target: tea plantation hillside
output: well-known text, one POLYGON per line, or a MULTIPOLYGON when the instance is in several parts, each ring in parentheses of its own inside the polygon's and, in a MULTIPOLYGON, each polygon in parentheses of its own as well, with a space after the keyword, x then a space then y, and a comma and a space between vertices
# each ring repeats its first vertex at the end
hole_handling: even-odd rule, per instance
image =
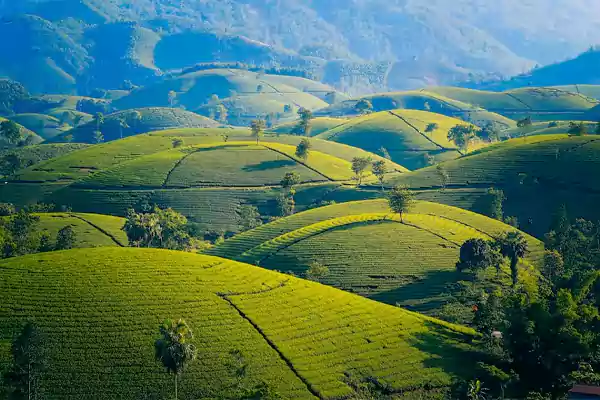
POLYGON ((11 119, 38 135, 45 140, 47 140, 61 134, 70 128, 70 126, 61 126, 59 119, 53 116, 49 115, 30 113, 18 114, 10 117, 11 119))
POLYGON ((123 218, 105 215, 80 213, 39 213, 34 215, 40 219, 36 226, 36 230, 40 232, 47 232, 50 236, 51 243, 55 242, 58 231, 67 226, 71 226, 76 238, 73 248, 110 247, 123 247, 128 245, 128 240, 126 235, 122 228, 125 222, 123 218))
MULTIPOLYGON (((402 222, 397 215, 392 215, 386 200, 343 203, 303 212, 274 222, 236 236, 208 251, 212 254, 256 264, 269 269, 282 269, 303 276, 311 263, 317 262, 329 268, 329 273, 320 282, 381 301, 430 312, 439 307, 452 292, 452 285, 462 277, 455 269, 461 244, 471 238, 490 238, 515 229, 500 222, 475 213, 435 203, 418 202, 402 222)), ((540 264, 543 253, 543 243, 527 235, 531 252, 522 267, 526 270, 540 264)))
MULTIPOLYGON (((0 201, 22 204, 42 202, 68 206, 76 211, 116 215, 125 215, 128 208, 147 203, 173 207, 205 228, 226 231, 238 231, 240 224, 238 212, 241 205, 250 204, 258 207, 264 218, 279 215, 276 199, 283 192, 280 182, 286 172, 298 172, 301 184, 296 187, 296 211, 318 205, 321 198, 343 187, 352 179, 351 162, 354 157, 371 157, 373 161, 383 160, 387 165, 386 179, 407 172, 406 168, 360 149, 337 143, 313 138, 311 152, 305 161, 295 156, 296 147, 303 137, 283 135, 266 135, 257 146, 248 129, 176 129, 135 136, 93 146, 39 163, 19 171, 0 187, 0 201)), ((375 177, 367 171, 364 182, 374 181, 375 177)))
MULTIPOLYGON (((43 142, 43 138, 38 135, 25 127, 17 123, 18 128, 19 127, 21 135, 21 139, 29 141, 31 144, 35 144, 43 142)), ((3 149, 9 148, 16 147, 16 144, 8 143, 4 137, 0 137, 0 148, 5 148, 3 149)), ((7 121, 7 118, 0 117, 0 123, 7 121)))
POLYGON ((436 162, 451 159, 458 158, 461 154, 456 145, 447 139, 448 131, 456 125, 469 125, 463 121, 438 114, 423 111, 398 109, 398 110, 385 111, 354 118, 343 124, 326 131, 317 136, 319 138, 345 144, 363 149, 370 152, 380 154, 382 148, 386 149, 392 160, 412 170, 424 167, 427 163, 426 156, 430 154, 436 162))
MULTIPOLYGON (((284 114, 286 106, 297 109, 301 107, 313 110, 325 107, 329 104, 320 98, 330 93, 336 93, 333 88, 307 79, 264 74, 238 69, 215 69, 191 72, 134 90, 131 94, 113 102, 114 106, 119 109, 126 109, 156 106, 169 106, 172 100, 173 104, 185 106, 186 110, 197 111, 208 116, 220 103, 227 108, 229 121, 236 125, 247 125, 246 121, 259 115, 276 114, 284 114), (175 92, 175 97, 171 100, 168 95, 175 92)), ((288 110, 289 116, 295 117, 294 111, 288 110)))
MULTIPOLYGON (((28 167, 46 160, 64 155, 76 150, 82 149, 89 146, 85 144, 75 143, 60 143, 56 144, 42 144, 22 147, 5 150, 0 151, 0 160, 10 155, 14 155, 18 157, 21 168, 28 167)), ((11 173, 4 162, 0 169, 0 175, 6 175, 11 173)))
POLYGON ((100 131, 103 136, 103 141, 110 141, 142 133, 175 128, 214 128, 220 126, 218 122, 197 114, 177 108, 165 108, 154 107, 148 108, 135 109, 117 112, 104 116, 102 122, 95 119, 85 124, 73 129, 54 139, 54 141, 72 141, 86 143, 98 143, 95 131, 100 131))
POLYGON ((427 168, 390 180, 389 184, 406 184, 415 189, 422 191, 421 198, 449 204, 483 213, 489 213, 490 201, 486 193, 489 186, 503 189, 507 198, 505 205, 505 216, 518 216, 521 229, 541 237, 549 228, 551 217, 564 203, 571 218, 583 217, 592 221, 600 218, 597 205, 600 200, 600 186, 597 178, 600 168, 600 136, 570 137, 566 135, 540 135, 515 139, 486 148, 457 160, 446 161, 440 165, 448 174, 447 190, 440 191, 442 185, 436 167, 427 168))
MULTIPOLYGON (((221 258, 153 249, 105 248, 48 253, 0 261, 0 342, 5 350, 24 323, 33 321, 46 336, 49 363, 41 385, 47 399, 110 399, 119 398, 170 397, 173 390, 173 380, 155 360, 154 343, 158 336, 158 326, 167 318, 184 318, 194 332, 193 344, 198 347, 198 360, 189 365, 179 382, 179 398, 231 398, 238 385, 250 389, 263 381, 287 399, 340 399, 354 394, 344 375, 374 379, 399 394, 421 398, 438 398, 454 376, 470 376, 475 356, 465 341, 472 338, 472 331, 318 284, 221 258), (238 381, 235 374, 240 362, 246 366, 245 376, 238 381)), ((8 362, 7 350, 0 353, 3 362, 8 362)))
MULTIPOLYGON (((468 120, 480 126, 489 123, 493 123, 502 128, 510 128, 515 127, 515 121, 527 117, 541 121, 564 120, 583 120, 586 112, 598 104, 598 100, 580 93, 550 87, 542 88, 535 88, 531 87, 516 89, 505 92, 492 92, 451 87, 430 87, 419 91, 383 93, 361 97, 371 102, 375 111, 382 111, 401 108, 431 111, 437 113, 468 120)), ((354 99, 341 102, 319 111, 316 115, 325 116, 335 116, 352 115, 356 113, 355 106, 359 99, 354 99)))
POLYGON ((549 122, 535 122, 528 126, 514 128, 503 131, 502 135, 506 137, 513 138, 524 136, 529 136, 551 134, 563 134, 568 132, 571 128, 571 124, 579 124, 583 122, 587 133, 593 134, 597 132, 598 127, 598 123, 590 121, 551 121, 549 122))

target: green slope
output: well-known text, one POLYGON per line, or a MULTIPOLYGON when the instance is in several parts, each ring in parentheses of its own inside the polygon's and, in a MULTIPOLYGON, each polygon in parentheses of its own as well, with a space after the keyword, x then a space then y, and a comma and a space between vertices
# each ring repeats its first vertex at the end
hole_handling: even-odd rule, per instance
POLYGON ((459 157, 460 153, 454 144, 447 140, 448 130, 457 125, 467 125, 464 121, 438 114, 423 111, 399 109, 390 111, 379 112, 352 119, 317 136, 321 139, 329 140, 361 148, 367 151, 379 154, 382 147, 388 151, 393 161, 410 169, 417 169, 426 166, 425 155, 431 155, 437 162, 459 157), (437 128, 432 132, 426 132, 428 124, 437 124, 437 128))
MULTIPOLYGON (((145 108, 122 111, 106 115, 104 121, 100 128, 105 141, 109 141, 143 133, 167 129, 178 128, 211 128, 218 127, 220 124, 215 121, 194 113, 177 108, 145 108), (122 127, 120 121, 124 121, 126 125, 122 127)), ((71 140, 78 142, 89 143, 95 143, 94 136, 94 132, 98 130, 97 121, 92 121, 66 132, 53 140, 58 141, 65 141, 67 135, 72 136, 71 140)))
MULTIPOLYGON (((44 139, 42 138, 34 132, 21 125, 17 123, 20 129, 21 133, 21 139, 25 139, 31 137, 31 139, 27 139, 33 144, 37 144, 42 143, 44 139)), ((13 144, 7 143, 5 139, 1 137, 0 142, 0 149, 4 149, 18 147, 13 144)), ((7 119, 0 116, 0 123, 6 121, 7 119)))
MULTIPOLYGON (((318 117, 311 120, 311 136, 316 136, 328 130, 336 127, 346 123, 348 119, 336 118, 318 117)), ((298 121, 293 121, 277 125, 268 131, 278 134, 294 134, 294 129, 298 126, 298 121)))
POLYGON ((507 198, 505 214, 519 217, 522 229, 540 236, 547 232, 551 217, 561 204, 566 204, 572 218, 580 217, 595 220, 599 217, 597 203, 600 193, 600 188, 597 177, 600 169, 600 140, 598 136, 570 137, 566 135, 540 135, 515 139, 481 150, 463 158, 442 163, 449 175, 448 187, 447 191, 439 192, 440 180, 435 168, 428 168, 403 175, 391 180, 390 184, 407 184, 414 188, 424 190, 422 198, 451 204, 484 213, 486 205, 485 189, 489 187, 498 187, 505 191, 507 198))
MULTIPOLYGON (((278 269, 285 265, 285 270, 302 276, 311 263, 316 261, 328 267, 331 272, 321 282, 387 303, 413 307, 420 311, 431 311, 439 307, 452 292, 451 284, 461 279, 461 275, 455 272, 455 264, 458 259, 460 246, 468 239, 479 237, 488 239, 501 233, 514 229, 500 222, 481 215, 435 203, 418 202, 402 222, 390 211, 386 200, 344 203, 303 212, 241 234, 210 250, 211 254, 257 264, 268 269, 278 269)), ((540 262, 543 252, 543 243, 527 235, 531 251, 527 262, 537 266, 540 262)), ((525 269, 535 267, 523 265, 525 269)))
POLYGON ((56 117, 48 115, 31 113, 26 113, 24 114, 18 114, 11 117, 11 119, 35 133, 45 140, 47 140, 59 135, 70 129, 70 126, 61 127, 59 119, 56 117))
MULTIPOLYGON (((207 398, 231 397, 234 380, 231 352, 240 351, 248 368, 241 385, 251 387, 264 380, 288 399, 334 399, 349 396, 354 392, 344 381, 344 374, 372 377, 396 391, 431 399, 429 392, 449 386, 452 375, 470 376, 472 364, 468 346, 461 342, 471 335, 468 329, 446 324, 397 308, 377 303, 331 288, 225 259, 160 250, 104 248, 40 254, 0 262, 0 301, 4 308, 0 316, 0 340, 3 350, 25 322, 34 321, 45 334, 49 360, 42 384, 46 398, 108 399, 117 397, 138 398, 150 395, 164 397, 172 395, 172 379, 154 359, 154 342, 158 334, 158 325, 166 318, 184 318, 194 331, 193 343, 198 346, 198 360, 190 365, 180 382, 180 398, 202 397, 207 398)), ((1 352, 0 357, 7 362, 8 352, 1 352)))

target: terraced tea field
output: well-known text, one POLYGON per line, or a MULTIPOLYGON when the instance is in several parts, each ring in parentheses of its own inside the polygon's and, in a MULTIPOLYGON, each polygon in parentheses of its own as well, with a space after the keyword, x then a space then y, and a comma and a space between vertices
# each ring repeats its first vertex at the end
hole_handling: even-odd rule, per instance
MULTIPOLYGON (((374 378, 398 392, 427 397, 427 391, 446 388, 452 377, 470 373, 472 354, 464 341, 472 336, 472 331, 369 300, 322 285, 220 258, 160 250, 104 248, 48 253, 0 261, 0 342, 3 350, 26 321, 34 321, 45 334, 49 360, 42 385, 47 399, 88 399, 141 398, 147 396, 171 396, 173 381, 154 360, 154 345, 159 324, 166 318, 184 318, 194 331, 194 343, 198 348, 198 360, 190 365, 179 382, 180 398, 229 398, 236 387, 231 352, 240 351, 248 369, 240 385, 249 388, 264 380, 287 399, 340 399, 354 392, 345 382, 345 373, 374 378)), ((9 353, 2 351, 0 358, 5 363, 9 353)))
MULTIPOLYGON (((335 118, 319 117, 311 120, 311 129, 310 136, 316 136, 330 129, 332 129, 345 123, 349 121, 347 119, 339 118, 335 118)), ((294 134, 294 129, 298 126, 298 121, 294 121, 278 125, 268 131, 278 134, 294 134)))
POLYGON ((354 118, 343 124, 316 136, 321 139, 328 140, 360 148, 373 153, 379 154, 381 148, 385 148, 389 153, 393 161, 413 170, 426 166, 425 155, 430 154, 437 162, 459 157, 460 153, 455 144, 448 141, 447 136, 450 129, 457 125, 468 125, 464 121, 429 112, 414 110, 391 110, 354 118), (426 131, 429 124, 436 124, 435 129, 431 132, 426 131))
MULTIPOLYGON (((463 210, 434 203, 419 202, 402 223, 397 215, 391 213, 385 200, 375 200, 340 204, 303 212, 241 234, 210 250, 210 254, 252 263, 271 269, 283 268, 302 276, 312 262, 318 262, 330 268, 330 274, 323 279, 323 283, 392 304, 397 303, 424 311, 429 311, 439 306, 450 293, 449 286, 461 278, 454 270, 462 243, 471 238, 479 237, 488 239, 506 231, 514 229, 498 221, 463 210)), ((531 251, 523 267, 535 275, 532 268, 540 264, 543 251, 542 243, 527 235, 531 251)))
MULTIPOLYGON (((516 215, 521 222, 521 228, 540 237, 548 231, 550 217, 562 204, 566 204, 570 214, 574 219, 579 217, 595 220, 600 216, 596 206, 600 193, 600 188, 597 177, 600 169, 600 138, 596 136, 570 137, 566 135, 540 135, 511 140, 476 152, 460 159, 446 162, 442 165, 449 175, 447 191, 435 194, 436 201, 454 204, 452 191, 460 189, 476 189, 481 191, 479 195, 470 196, 468 208, 478 212, 486 212, 485 188, 492 187, 503 188, 507 197, 505 215, 516 215)), ((406 184, 415 189, 424 191, 439 190, 441 185, 439 176, 433 166, 391 179, 389 184, 406 184)))

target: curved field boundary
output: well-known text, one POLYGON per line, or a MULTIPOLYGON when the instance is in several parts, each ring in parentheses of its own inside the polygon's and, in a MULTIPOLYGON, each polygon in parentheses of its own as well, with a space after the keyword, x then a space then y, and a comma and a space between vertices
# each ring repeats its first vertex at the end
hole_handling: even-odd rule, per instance
MULTIPOLYGON (((425 231, 439 238, 452 244, 453 246, 460 247, 462 243, 445 236, 441 233, 427 228, 423 222, 419 223, 418 216, 426 216, 436 220, 439 217, 426 214, 409 214, 405 216, 404 221, 401 221, 399 215, 388 213, 366 213, 364 214, 354 215, 335 218, 320 222, 286 233, 275 238, 262 243, 242 253, 238 258, 242 261, 258 263, 268 258, 282 250, 291 246, 299 242, 337 228, 358 224, 381 222, 392 222, 401 223, 408 226, 425 231)), ((452 221, 453 224, 461 226, 478 231, 465 224, 456 221, 452 221)), ((492 237, 488 234, 484 234, 488 238, 492 237)))
POLYGON ((339 135, 352 128, 355 128, 361 125, 370 121, 377 113, 373 113, 368 115, 359 117, 357 117, 362 119, 354 124, 351 119, 335 127, 321 133, 316 137, 322 136, 322 140, 331 140, 335 138, 339 135), (333 130, 337 129, 340 128, 339 130, 333 133, 328 133, 333 130))
POLYGON ((457 151, 462 154, 459 149, 452 149, 446 148, 441 145, 433 140, 423 133, 415 126, 411 123, 405 118, 397 114, 392 111, 388 111, 391 115, 395 116, 401 120, 410 127, 414 130, 420 135, 435 146, 437 146, 440 150, 449 151, 457 151))
POLYGON ((86 223, 94 228, 103 234, 108 237, 119 247, 126 247, 126 245, 125 245, 119 241, 116 237, 105 230, 101 227, 84 218, 77 214, 72 214, 72 212, 69 216, 80 220, 86 223))

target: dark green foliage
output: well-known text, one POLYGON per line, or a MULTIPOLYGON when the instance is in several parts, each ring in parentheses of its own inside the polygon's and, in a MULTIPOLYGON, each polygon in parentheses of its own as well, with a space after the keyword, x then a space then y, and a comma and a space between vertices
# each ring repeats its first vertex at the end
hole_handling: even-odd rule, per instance
POLYGON ((500 136, 500 131, 496 125, 492 123, 489 123, 476 132, 477 137, 485 141, 490 142, 498 141, 500 136))
POLYGON ((240 224, 244 230, 248 230, 253 229, 261 225, 262 225, 261 215, 256 207, 251 205, 242 205, 238 213, 239 214, 240 224))
POLYGON ((486 240, 476 238, 467 240, 460 248, 460 258, 456 265, 457 270, 460 272, 467 270, 475 272, 479 270, 484 270, 492 266, 497 267, 501 262, 501 258, 499 253, 492 243, 486 240))
POLYGON ((295 154, 297 157, 302 159, 306 161, 309 157, 312 146, 311 141, 307 138, 305 138, 297 145, 295 154))
POLYGON ((587 126, 588 125, 583 122, 578 123, 572 122, 569 123, 569 128, 568 133, 572 135, 581 136, 587 134, 587 126))
POLYGON ((43 336, 36 326, 31 323, 27 323, 23 328, 20 334, 13 342, 11 347, 12 359, 12 364, 4 376, 4 380, 10 391, 9 398, 14 400, 35 399, 43 399, 43 394, 41 386, 41 380, 46 367, 46 350, 44 346, 44 340, 43 336))
POLYGON ((19 103, 29 98, 29 93, 21 83, 8 79, 0 79, 0 115, 5 115, 12 114, 15 110, 15 106, 19 103))
POLYGON ((522 128, 530 127, 533 124, 531 116, 529 116, 527 117, 522 119, 518 121, 517 122, 517 127, 522 128))
POLYGON ((57 234, 55 249, 58 250, 67 250, 73 248, 77 240, 76 235, 72 227, 68 225, 59 230, 57 234))
POLYGON ((425 131, 427 133, 431 133, 438 129, 439 128, 439 124, 435 123, 429 123, 426 128, 425 131))
POLYGON ((386 163, 382 160, 378 160, 380 161, 375 161, 372 165, 372 171, 379 181, 381 185, 382 191, 384 190, 384 186, 385 174, 388 172, 386 163))
POLYGON ((485 214, 492 218, 502 221, 504 217, 503 206, 506 197, 504 193, 501 189, 490 188, 487 192, 486 201, 486 207, 485 214))
POLYGON ((330 272, 328 267, 314 260, 308 267, 305 273, 306 280, 307 279, 315 281, 319 281, 326 277, 330 272))
POLYGON ((282 193, 276 198, 277 210, 279 216, 285 217, 294 214, 295 210, 295 201, 293 196, 290 191, 290 193, 282 193))
POLYGON ((17 213, 9 217, 1 223, 0 228, 2 231, 0 235, 0 242, 3 241, 3 250, 2 252, 4 257, 13 257, 38 252, 44 243, 41 243, 41 239, 39 233, 35 231, 39 222, 39 217, 33 215, 26 211, 22 210, 17 213))
POLYGON ((311 121, 314 117, 312 111, 308 109, 304 108, 300 108, 298 112, 300 119, 297 125, 293 130, 292 133, 296 135, 310 136, 312 128, 311 121))
POLYGON ((369 113, 373 111, 373 105, 369 100, 365 99, 360 99, 357 103, 354 108, 360 114, 364 114, 369 113))
POLYGON ((0 160, 0 170, 4 176, 12 176, 18 171, 24 167, 24 163, 22 158, 18 154, 14 153, 10 153, 3 156, 0 160))
POLYGON ((188 232, 188 223, 187 218, 170 208, 164 209, 155 206, 152 212, 144 213, 138 213, 130 209, 127 215, 127 219, 123 229, 126 233, 128 237, 130 246, 136 247, 163 248, 175 250, 189 250, 194 246, 193 239, 188 232))
POLYGON ((0 123, 0 136, 8 143, 13 145, 18 144, 21 138, 21 128, 15 122, 10 120, 7 120, 0 123))
POLYGON ((526 256, 529 251, 527 242, 524 236, 519 231, 512 231, 504 234, 496 239, 497 247, 502 255, 510 259, 510 263, 511 275, 513 287, 518 283, 518 261, 526 256))
POLYGON ((16 213, 16 209, 14 205, 11 203, 0 203, 0 217, 10 216, 16 213))
POLYGON ((408 213, 414 204, 414 196, 413 192, 409 190, 408 186, 395 186, 388 194, 388 200, 390 208, 393 212, 399 214, 402 221, 404 213, 408 213))
POLYGON ((189 342, 193 337, 193 332, 182 318, 177 321, 166 320, 159 328, 161 338, 157 339, 155 343, 155 354, 156 360, 162 363, 168 373, 174 374, 175 378, 175 399, 177 399, 178 393, 178 377, 192 361, 196 359, 197 351, 195 346, 189 342))

